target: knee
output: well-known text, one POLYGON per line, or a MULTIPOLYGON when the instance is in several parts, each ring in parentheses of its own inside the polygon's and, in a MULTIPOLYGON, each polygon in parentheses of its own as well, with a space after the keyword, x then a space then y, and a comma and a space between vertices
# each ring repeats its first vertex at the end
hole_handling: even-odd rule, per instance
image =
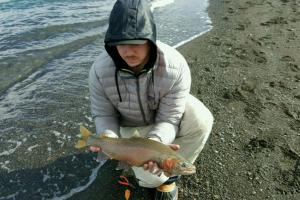
POLYGON ((211 112, 206 108, 205 113, 204 111, 200 114, 201 116, 196 118, 197 120, 195 126, 200 127, 198 128, 202 130, 202 133, 207 133, 208 135, 211 131, 213 125, 214 119, 214 118, 211 112))
POLYGON ((208 112, 206 122, 206 128, 207 132, 209 132, 210 133, 212 129, 214 121, 214 118, 211 112, 208 110, 208 112))
POLYGON ((186 111, 185 114, 188 119, 192 121, 192 126, 196 127, 202 130, 201 132, 204 133, 210 133, 214 122, 214 118, 212 113, 211 112, 201 101, 196 98, 192 96, 191 97, 186 107, 186 111))

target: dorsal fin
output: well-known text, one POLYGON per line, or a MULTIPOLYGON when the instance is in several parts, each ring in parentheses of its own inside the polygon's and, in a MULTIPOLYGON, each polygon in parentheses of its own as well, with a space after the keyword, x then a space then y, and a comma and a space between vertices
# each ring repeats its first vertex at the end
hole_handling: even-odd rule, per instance
POLYGON ((91 133, 88 129, 81 125, 80 126, 80 131, 82 139, 86 139, 85 140, 91 135, 91 133))

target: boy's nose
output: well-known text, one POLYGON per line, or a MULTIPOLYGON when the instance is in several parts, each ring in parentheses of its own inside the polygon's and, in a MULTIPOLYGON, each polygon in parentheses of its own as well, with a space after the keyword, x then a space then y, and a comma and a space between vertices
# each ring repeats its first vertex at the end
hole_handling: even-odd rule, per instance
POLYGON ((132 46, 130 45, 125 45, 123 46, 124 52, 127 54, 125 55, 129 55, 133 54, 132 46))

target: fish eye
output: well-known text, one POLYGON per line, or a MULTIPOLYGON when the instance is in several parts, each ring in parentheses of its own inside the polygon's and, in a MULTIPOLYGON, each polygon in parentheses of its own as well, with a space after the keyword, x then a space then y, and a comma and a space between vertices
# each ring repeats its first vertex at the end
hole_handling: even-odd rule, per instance
POLYGON ((186 163, 182 163, 182 167, 187 167, 186 163))

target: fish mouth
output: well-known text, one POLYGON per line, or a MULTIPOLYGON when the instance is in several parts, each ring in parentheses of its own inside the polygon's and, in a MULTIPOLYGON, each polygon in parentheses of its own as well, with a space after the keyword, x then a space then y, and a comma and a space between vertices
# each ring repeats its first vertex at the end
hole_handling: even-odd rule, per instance
POLYGON ((187 171, 186 170, 185 175, 195 174, 196 172, 196 170, 194 169, 192 170, 187 171))
POLYGON ((185 169, 179 174, 184 175, 190 175, 196 173, 196 168, 188 168, 186 169, 185 169))

